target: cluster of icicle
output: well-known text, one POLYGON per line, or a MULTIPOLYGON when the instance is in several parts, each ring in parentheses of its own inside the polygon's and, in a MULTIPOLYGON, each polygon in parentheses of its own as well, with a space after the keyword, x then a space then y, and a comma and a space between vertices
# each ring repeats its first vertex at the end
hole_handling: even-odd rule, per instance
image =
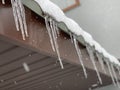
POLYGON ((13 11, 14 18, 17 31, 21 30, 21 33, 22 35, 24 41, 26 37, 28 37, 27 27, 26 23, 25 12, 23 4, 22 4, 21 0, 11 0, 12 7, 13 11))
POLYGON ((48 16, 45 17, 46 28, 47 28, 50 39, 51 44, 53 51, 55 51, 57 53, 58 57, 58 59, 60 63, 62 70, 64 68, 63 65, 62 61, 60 57, 59 48, 57 40, 59 34, 59 30, 58 29, 57 24, 53 19, 48 16))
POLYGON ((86 47, 92 63, 96 72, 98 79, 100 83, 101 84, 102 84, 102 80, 99 72, 96 65, 95 60, 95 54, 100 64, 102 69, 106 74, 105 65, 104 67, 104 62, 105 62, 107 66, 112 79, 114 85, 120 87, 120 85, 117 77, 116 70, 116 68, 119 72, 120 74, 120 63, 115 57, 111 55, 94 40, 91 35, 83 30, 76 22, 69 18, 65 16, 65 15, 61 9, 50 1, 48 0, 35 0, 40 6, 42 9, 42 11, 47 15, 45 16, 46 28, 47 28, 50 39, 51 45, 53 49, 53 51, 56 51, 62 68, 63 68, 63 65, 60 57, 59 48, 57 42, 57 37, 59 33, 57 26, 57 23, 54 22, 61 22, 65 23, 65 24, 69 30, 72 43, 74 43, 75 48, 81 64, 82 66, 85 77, 86 78, 87 78, 87 74, 86 69, 83 63, 81 52, 80 48, 79 47, 78 42, 76 38, 80 36, 82 36, 86 44, 86 47))
MULTIPOLYGON (((11 1, 13 12, 14 19, 17 31, 20 31, 21 29, 21 32, 23 40, 25 40, 26 37, 28 37, 27 26, 26 22, 25 13, 24 7, 21 1, 22 0, 11 0, 11 1)), ((2 0, 2 4, 5 4, 5 0, 2 0)))

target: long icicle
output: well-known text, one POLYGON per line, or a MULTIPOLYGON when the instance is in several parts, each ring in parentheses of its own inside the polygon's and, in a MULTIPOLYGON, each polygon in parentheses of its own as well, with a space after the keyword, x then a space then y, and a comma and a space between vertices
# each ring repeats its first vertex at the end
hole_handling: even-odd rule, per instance
POLYGON ((117 68, 119 74, 120 76, 120 67, 118 65, 117 68))
POLYGON ((108 68, 112 81, 114 85, 115 87, 116 85, 116 84, 111 70, 110 65, 108 61, 106 61, 108 68))
POLYGON ((100 56, 97 52, 96 55, 98 59, 98 60, 100 63, 101 67, 105 74, 106 74, 106 72, 105 67, 103 61, 101 56, 100 58, 100 56))
POLYGON ((55 27, 57 34, 58 37, 60 35, 60 31, 59 31, 57 23, 55 23, 55 27))
POLYGON ((92 49, 91 51, 91 47, 88 45, 86 45, 87 50, 91 60, 95 70, 99 81, 100 81, 100 84, 102 84, 102 80, 98 70, 95 63, 95 59, 92 49))
POLYGON ((18 0, 18 5, 19 3, 21 15, 23 20, 21 21, 23 21, 23 25, 26 37, 28 37, 27 27, 25 14, 25 10, 23 4, 22 5, 21 0, 18 0))
POLYGON ((19 6, 18 0, 15 0, 17 5, 16 10, 18 15, 19 25, 20 23, 20 28, 22 35, 24 41, 25 39, 25 34, 24 30, 23 23, 20 10, 21 8, 19 6))
POLYGON ((48 33, 50 40, 51 45, 54 52, 55 52, 55 47, 54 46, 52 34, 51 30, 49 26, 48 20, 48 16, 45 16, 45 22, 48 33))
POLYGON ((70 32, 69 31, 71 42, 71 43, 75 42, 73 40, 73 34, 70 32))
POLYGON ((23 40, 25 40, 25 37, 28 37, 27 26, 26 22, 25 13, 24 7, 21 1, 22 0, 11 0, 11 2, 13 10, 13 15, 15 20, 15 24, 18 32, 20 29, 22 34, 23 40), (20 28, 19 29, 19 27, 20 27, 20 28))
POLYGON ((62 69, 64 69, 64 68, 60 55, 59 49, 56 36, 56 31, 54 31, 54 30, 53 26, 54 28, 53 23, 51 18, 50 21, 50 25, 53 37, 55 48, 56 52, 58 56, 58 59, 60 63, 62 69))
POLYGON ((116 69, 112 66, 114 65, 111 65, 112 71, 116 81, 118 87, 120 88, 120 84, 117 77, 115 70, 116 69))
POLYGON ((17 6, 16 2, 13 0, 11 0, 12 7, 13 11, 14 21, 15 19, 15 25, 18 32, 20 30, 19 27, 18 15, 16 10, 17 6))
MULTIPOLYGON (((83 69, 84 74, 85 78, 87 78, 87 74, 86 69, 83 63, 82 58, 81 51, 78 45, 78 43, 76 39, 75 35, 71 36, 73 37, 73 40, 72 40, 74 44, 78 57, 83 69)), ((71 37, 71 39, 72 39, 72 38, 71 37)))

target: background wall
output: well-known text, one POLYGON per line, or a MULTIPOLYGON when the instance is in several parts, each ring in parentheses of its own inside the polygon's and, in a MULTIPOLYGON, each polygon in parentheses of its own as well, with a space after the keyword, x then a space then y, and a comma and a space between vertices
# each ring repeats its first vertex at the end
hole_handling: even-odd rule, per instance
MULTIPOLYGON (((67 12, 66 13, 67 16, 75 20, 83 29, 91 34, 93 34, 92 35, 96 41, 97 41, 109 52, 119 58, 120 58, 120 0, 80 0, 81 5, 78 7, 67 12)), ((60 0, 59 3, 55 2, 56 3, 59 5, 61 5, 60 0)), ((61 0, 61 2, 64 2, 64 0, 61 0)), ((69 2, 72 0, 68 0, 69 2)), ((54 3, 54 0, 53 1, 54 3)))

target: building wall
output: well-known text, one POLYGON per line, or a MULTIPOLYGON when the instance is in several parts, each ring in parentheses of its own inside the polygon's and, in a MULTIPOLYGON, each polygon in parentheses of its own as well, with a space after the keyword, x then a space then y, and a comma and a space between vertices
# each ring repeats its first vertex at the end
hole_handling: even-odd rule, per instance
MULTIPOLYGON (((100 43, 107 51, 119 58, 120 58, 120 27, 120 0, 80 0, 81 5, 78 7, 67 12, 66 13, 67 16, 73 19, 86 31, 93 35, 94 39, 100 43)), ((65 0, 61 0, 62 3, 65 0)), ((58 5, 61 5, 59 1, 58 5)), ((68 0, 70 1, 72 0, 68 0)))

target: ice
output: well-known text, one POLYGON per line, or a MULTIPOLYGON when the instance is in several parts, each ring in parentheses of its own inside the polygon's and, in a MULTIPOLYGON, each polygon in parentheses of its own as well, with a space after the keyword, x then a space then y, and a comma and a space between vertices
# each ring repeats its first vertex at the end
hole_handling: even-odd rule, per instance
POLYGON ((73 35, 70 31, 69 33, 71 40, 72 44, 74 42, 73 39, 73 35))
POLYGON ((55 51, 54 42, 53 44, 53 39, 51 31, 49 24, 49 20, 47 19, 49 19, 47 15, 45 18, 45 22, 48 33, 50 40, 53 51, 55 51))
POLYGON ((5 4, 5 0, 2 0, 2 4, 5 4))
POLYGON ((58 34, 57 30, 58 31, 57 29, 56 31, 57 27, 56 23, 51 17, 50 19, 47 15, 45 18, 46 27, 48 32, 48 34, 50 38, 51 45, 54 52, 55 51, 57 53, 58 59, 60 63, 62 69, 64 69, 64 68, 60 55, 59 48, 57 40, 58 34), (49 23, 50 23, 50 24, 49 25, 49 23))
POLYGON ((58 58, 59 61, 62 69, 64 69, 64 68, 60 55, 58 44, 57 39, 57 35, 54 27, 55 27, 54 23, 51 21, 53 21, 50 17, 50 26, 53 38, 55 50, 57 54, 58 58))
POLYGON ((113 66, 114 65, 111 65, 112 71, 116 81, 118 87, 120 88, 120 84, 116 74, 115 69, 113 66))
POLYGON ((88 45, 86 45, 87 50, 91 60, 95 70, 97 74, 98 79, 100 83, 101 84, 102 84, 102 80, 98 70, 95 63, 95 58, 93 52, 92 47, 88 45))
POLYGON ((116 85, 116 84, 111 70, 110 65, 108 61, 106 61, 108 68, 112 81, 114 85, 115 87, 116 85))
POLYGON ((92 87, 97 87, 98 86, 97 82, 96 84, 93 84, 92 87))
POLYGON ((24 41, 26 36, 27 37, 28 37, 27 26, 26 22, 25 13, 24 7, 21 1, 22 0, 11 0, 11 2, 13 10, 13 14, 14 18, 17 31, 21 30, 22 35, 23 39, 24 41))
POLYGON ((23 66, 26 72, 30 72, 30 69, 27 63, 25 63, 24 61, 23 66))
POLYGON ((78 45, 78 43, 76 39, 75 35, 71 37, 73 37, 73 42, 78 56, 80 62, 82 66, 85 78, 87 78, 87 74, 86 69, 84 65, 82 60, 82 56, 81 51, 78 45))
POLYGON ((103 56, 100 56, 97 52, 96 55, 100 64, 102 69, 104 72, 105 74, 106 72, 104 64, 102 57, 103 56))
POLYGON ((117 66, 117 69, 120 76, 120 67, 117 66))

